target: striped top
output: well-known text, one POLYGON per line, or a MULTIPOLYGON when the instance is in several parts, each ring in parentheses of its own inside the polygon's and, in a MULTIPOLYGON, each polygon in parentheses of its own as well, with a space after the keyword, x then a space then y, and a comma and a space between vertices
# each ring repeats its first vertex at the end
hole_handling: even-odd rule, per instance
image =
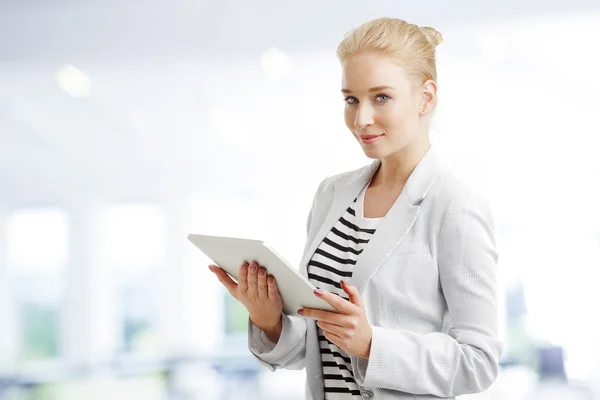
MULTIPOLYGON (((348 296, 341 287, 340 282, 343 278, 347 282, 352 275, 354 266, 358 257, 362 252, 374 233, 378 224, 382 218, 363 218, 364 200, 367 184, 330 231, 316 250, 308 264, 308 277, 310 282, 320 289, 332 292, 348 300, 348 296)), ((323 370, 325 400, 341 400, 362 398, 357 384, 353 376, 349 355, 334 344, 326 339, 321 328, 317 327, 323 370)))

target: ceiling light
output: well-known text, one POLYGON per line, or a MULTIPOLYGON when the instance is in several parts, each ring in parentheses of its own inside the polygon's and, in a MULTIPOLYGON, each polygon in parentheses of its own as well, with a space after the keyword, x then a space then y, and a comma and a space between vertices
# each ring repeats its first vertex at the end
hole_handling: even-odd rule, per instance
POLYGON ((291 70, 291 63, 287 55, 273 46, 262 54, 261 61, 262 66, 267 75, 273 80, 279 82, 288 78, 291 70))
POLYGON ((72 97, 88 97, 91 89, 91 80, 82 71, 69 64, 67 64, 59 69, 56 74, 56 79, 60 88, 72 97))

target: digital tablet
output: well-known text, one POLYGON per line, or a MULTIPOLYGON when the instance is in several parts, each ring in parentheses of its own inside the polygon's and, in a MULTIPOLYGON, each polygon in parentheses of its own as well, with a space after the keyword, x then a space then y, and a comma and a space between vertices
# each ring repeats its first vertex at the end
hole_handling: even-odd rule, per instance
POLYGON ((315 296, 313 291, 317 288, 312 284, 271 247, 266 242, 259 240, 225 237, 193 234, 189 234, 188 239, 203 253, 218 266, 224 270, 237 281, 238 277, 238 270, 244 261, 250 262, 255 261, 267 270, 267 272, 275 278, 283 305, 283 312, 287 315, 298 316, 297 311, 304 307, 337 312, 335 308, 325 301, 315 296))

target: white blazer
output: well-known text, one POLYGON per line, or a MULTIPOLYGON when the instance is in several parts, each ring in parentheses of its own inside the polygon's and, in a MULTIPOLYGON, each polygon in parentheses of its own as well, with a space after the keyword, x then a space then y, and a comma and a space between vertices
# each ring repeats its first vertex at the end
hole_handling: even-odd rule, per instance
MULTIPOLYGON (((444 170, 431 149, 422 159, 408 179, 404 188, 358 259, 349 284, 358 287, 373 333, 369 360, 351 357, 352 371, 364 398, 393 400, 452 398, 459 395, 484 391, 494 382, 503 346, 497 337, 496 272, 497 257, 492 217, 487 204, 444 170)), ((316 324, 315 320, 283 315, 283 328, 279 342, 274 346, 261 330, 249 321, 249 348, 260 363, 273 371, 279 368, 306 369, 306 400, 324 400, 324 386, 316 324)), ((346 209, 379 168, 380 161, 376 160, 369 166, 325 179, 319 186, 308 218, 307 241, 300 267, 301 273, 307 276, 307 265, 317 247, 346 209)))

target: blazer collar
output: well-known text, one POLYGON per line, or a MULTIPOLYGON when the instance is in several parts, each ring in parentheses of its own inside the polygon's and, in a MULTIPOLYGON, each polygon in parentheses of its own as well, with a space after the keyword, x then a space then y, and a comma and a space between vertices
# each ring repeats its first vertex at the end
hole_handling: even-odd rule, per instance
MULTIPOLYGON (((419 213, 420 207, 420 201, 424 199, 438 176, 443 172, 438 160, 430 149, 422 158, 417 166, 408 179, 402 191, 384 219, 380 224, 365 250, 359 257, 352 277, 348 283, 358 288, 362 292, 372 276, 381 264, 400 243, 412 227, 419 213)), ((381 164, 380 160, 376 160, 368 166, 341 177, 334 184, 334 193, 333 198, 324 220, 303 257, 301 273, 307 277, 307 264, 320 243, 360 192, 373 176, 381 164)))
MULTIPOLYGON (((406 194, 410 204, 416 204, 425 198, 436 179, 442 171, 442 166, 431 147, 421 159, 414 170, 409 177, 403 189, 406 194)), ((371 164, 356 171, 354 175, 349 176, 348 179, 342 179, 333 184, 335 189, 341 188, 342 186, 355 185, 361 189, 370 181, 381 165, 381 159, 376 159, 371 164)))

